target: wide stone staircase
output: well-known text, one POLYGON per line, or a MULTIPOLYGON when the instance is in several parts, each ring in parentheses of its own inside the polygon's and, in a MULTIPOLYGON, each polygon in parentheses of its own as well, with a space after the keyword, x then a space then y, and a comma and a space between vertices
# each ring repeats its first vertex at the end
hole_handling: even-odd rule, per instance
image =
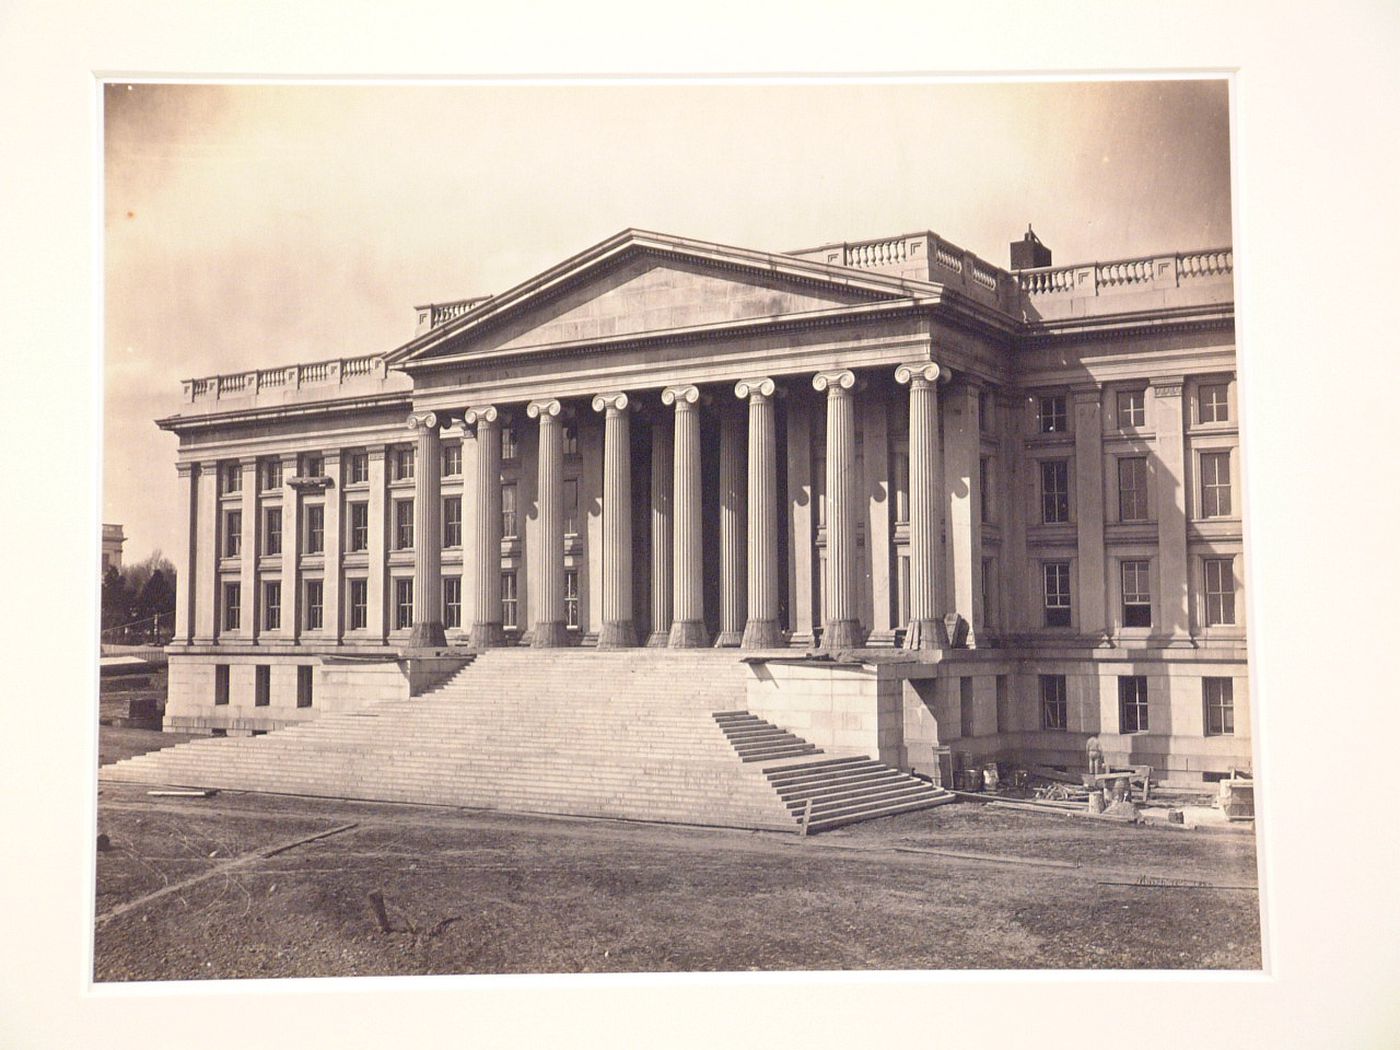
POLYGON ((811 761, 820 749, 743 711, 750 671, 731 651, 628 651, 500 649, 487 652, 443 684, 411 699, 379 702, 259 736, 200 739, 100 768, 100 781, 251 791, 787 831, 812 830, 951 800, 953 796, 861 755, 811 761))

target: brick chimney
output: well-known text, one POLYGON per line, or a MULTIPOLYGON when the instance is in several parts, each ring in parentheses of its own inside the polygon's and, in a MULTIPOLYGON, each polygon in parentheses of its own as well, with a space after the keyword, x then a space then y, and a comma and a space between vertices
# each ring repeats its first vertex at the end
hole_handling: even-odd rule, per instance
POLYGON ((1010 269, 1017 270, 1052 266, 1052 252, 1037 237, 1029 225, 1022 240, 1010 243, 1010 269))

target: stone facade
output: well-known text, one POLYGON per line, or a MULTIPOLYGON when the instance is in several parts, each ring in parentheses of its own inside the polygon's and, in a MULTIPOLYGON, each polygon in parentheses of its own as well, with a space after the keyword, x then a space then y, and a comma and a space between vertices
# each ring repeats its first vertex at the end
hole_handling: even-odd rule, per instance
POLYGON ((181 409, 158 424, 177 434, 185 532, 167 724, 176 729, 255 731, 375 698, 405 695, 470 651, 502 646, 731 646, 751 667, 750 709, 825 746, 862 749, 905 768, 935 770, 949 751, 1079 767, 1089 735, 1098 736, 1110 761, 1151 764, 1184 781, 1251 764, 1231 251, 1224 249, 1008 272, 928 233, 774 255, 630 229, 499 295, 417 307, 417 334, 402 347, 377 355, 186 381, 181 409))

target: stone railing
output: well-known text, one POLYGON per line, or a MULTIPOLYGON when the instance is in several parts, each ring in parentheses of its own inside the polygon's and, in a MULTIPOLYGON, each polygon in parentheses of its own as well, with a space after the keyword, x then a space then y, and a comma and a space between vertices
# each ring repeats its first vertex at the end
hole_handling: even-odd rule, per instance
POLYGON ((492 296, 478 296, 470 298, 440 303, 433 303, 415 307, 417 314, 417 334, 423 333, 464 315, 479 305, 487 301, 492 296))
POLYGON ((939 271, 957 276, 964 287, 977 287, 996 295, 1004 288, 1001 279, 1006 274, 974 254, 930 232, 894 238, 848 243, 839 246, 839 255, 834 249, 825 261, 838 262, 848 267, 874 269, 904 268, 909 275, 936 281, 944 281, 939 271))
POLYGON ((1164 286, 1178 286, 1196 279, 1227 276, 1233 273, 1233 251, 1229 247, 1174 254, 1062 267, 1050 267, 1017 271, 1016 276, 1022 291, 1029 296, 1066 294, 1081 296, 1096 295, 1106 291, 1136 290, 1164 286))
POLYGON ((185 380, 182 384, 184 400, 188 403, 235 398, 250 398, 263 391, 334 385, 366 378, 382 379, 388 373, 383 355, 364 355, 356 357, 332 359, 309 363, 185 380))
POLYGON ((844 265, 859 268, 875 268, 903 263, 908 257, 905 237, 896 239, 846 244, 844 265))

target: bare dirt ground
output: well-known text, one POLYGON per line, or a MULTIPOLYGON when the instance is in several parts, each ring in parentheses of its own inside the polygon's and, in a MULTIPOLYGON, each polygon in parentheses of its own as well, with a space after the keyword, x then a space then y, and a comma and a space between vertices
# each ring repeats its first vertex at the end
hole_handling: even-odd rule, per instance
MULTIPOLYGON (((96 981, 413 974, 980 968, 1258 969, 1261 965, 1254 837, 1247 832, 1206 832, 1137 827, 959 804, 863 824, 803 840, 795 836, 225 792, 208 799, 153 798, 136 786, 103 784, 97 826, 112 844, 97 856, 96 981), (1212 884, 1208 887, 1130 885, 1142 877, 1212 884), (355 827, 266 856, 273 848, 349 824, 355 827), (382 930, 370 894, 381 894, 390 928, 382 930)), ((122 754, 141 744, 125 729, 122 754)), ((170 737, 147 733, 156 746, 170 737)))

